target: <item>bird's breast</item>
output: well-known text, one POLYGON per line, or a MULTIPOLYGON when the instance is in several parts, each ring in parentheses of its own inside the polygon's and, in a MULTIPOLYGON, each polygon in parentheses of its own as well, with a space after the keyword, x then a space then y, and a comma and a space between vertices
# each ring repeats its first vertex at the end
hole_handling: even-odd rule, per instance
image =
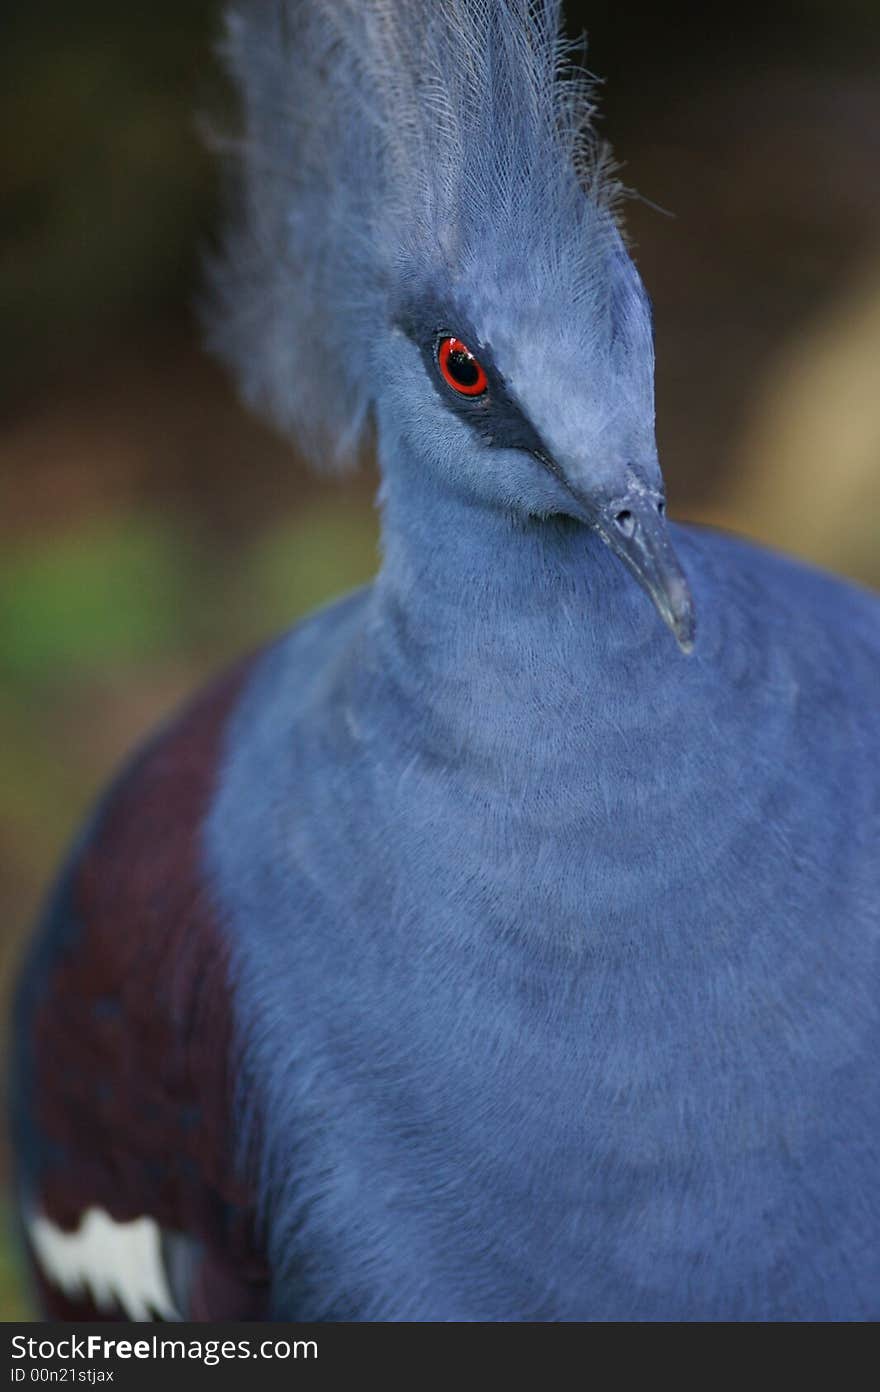
POLYGON ((372 1318, 673 1318, 685 1310, 726 1318, 797 1307, 804 1293, 844 1279, 843 1245, 815 1240, 830 1211, 841 1234, 864 1224, 867 1152, 840 1143, 880 1121, 872 1058, 876 1045, 877 860, 854 819, 874 799, 860 763, 860 743, 834 706, 803 701, 770 659, 756 695, 747 663, 703 704, 701 728, 664 696, 653 733, 621 703, 580 713, 548 751, 500 764, 422 739, 403 716, 379 728, 362 702, 354 724, 340 715, 351 694, 325 685, 295 719, 271 667, 243 707, 207 830, 207 859, 232 944, 247 1077, 259 1079, 268 1172, 279 1196, 278 1254, 319 1252, 324 1272, 302 1317, 348 1308, 372 1318), (832 823, 823 813, 842 777, 851 783, 848 805, 832 823))

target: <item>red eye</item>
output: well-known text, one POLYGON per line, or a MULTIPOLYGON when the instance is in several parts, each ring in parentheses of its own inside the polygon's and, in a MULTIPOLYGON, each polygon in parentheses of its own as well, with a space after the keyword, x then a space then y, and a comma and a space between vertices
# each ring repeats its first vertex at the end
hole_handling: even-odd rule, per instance
POLYGON ((482 366, 462 341, 448 336, 441 341, 438 352, 438 361, 441 373, 447 384, 460 394, 474 397, 480 395, 486 391, 488 384, 487 376, 482 366))

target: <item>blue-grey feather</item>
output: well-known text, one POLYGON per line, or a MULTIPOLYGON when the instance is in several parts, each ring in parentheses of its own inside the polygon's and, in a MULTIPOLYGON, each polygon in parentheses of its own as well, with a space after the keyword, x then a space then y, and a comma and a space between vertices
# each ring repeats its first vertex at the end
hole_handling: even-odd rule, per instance
POLYGON ((559 0, 475 0, 426 4, 418 0, 260 0, 230 13, 224 54, 242 95, 244 128, 238 148, 243 210, 215 276, 218 292, 212 334, 215 348, 235 366, 245 397, 264 410, 324 467, 353 458, 374 402, 378 375, 369 349, 372 336, 411 295, 439 282, 449 294, 475 286, 506 299, 514 269, 521 302, 541 308, 552 285, 577 310, 578 333, 591 339, 606 323, 601 301, 611 293, 604 253, 618 241, 613 214, 619 191, 607 150, 593 130, 592 81, 572 62, 571 46, 561 37, 559 0))
POLYGON ((880 665, 880 627, 874 598, 728 538, 676 528, 705 621, 693 659, 676 658, 648 605, 600 544, 560 524, 490 523, 491 574, 460 504, 435 513, 429 547, 416 528, 391 576, 307 621, 263 661, 231 731, 219 796, 206 831, 206 861, 233 938, 241 1016, 242 1112, 258 1130, 277 1309, 303 1318, 438 1319, 862 1319, 880 1310, 880 1216, 875 1173, 880 1097, 876 1074, 880 711, 868 697, 880 665))

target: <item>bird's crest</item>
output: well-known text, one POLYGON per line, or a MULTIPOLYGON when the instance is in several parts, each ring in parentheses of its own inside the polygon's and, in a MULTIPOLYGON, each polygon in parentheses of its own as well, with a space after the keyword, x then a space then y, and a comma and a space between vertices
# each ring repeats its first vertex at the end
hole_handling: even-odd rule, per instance
POLYGON ((326 466, 354 456, 377 385, 370 352, 371 336, 389 323, 401 298, 483 272, 504 281, 513 265, 525 275, 563 274, 572 301, 589 299, 599 237, 607 238, 617 186, 609 159, 592 126, 592 84, 561 34, 560 0, 244 0, 229 13, 224 53, 243 103, 243 134, 233 145, 240 173, 242 206, 217 275, 212 345, 236 370, 246 396, 326 466))

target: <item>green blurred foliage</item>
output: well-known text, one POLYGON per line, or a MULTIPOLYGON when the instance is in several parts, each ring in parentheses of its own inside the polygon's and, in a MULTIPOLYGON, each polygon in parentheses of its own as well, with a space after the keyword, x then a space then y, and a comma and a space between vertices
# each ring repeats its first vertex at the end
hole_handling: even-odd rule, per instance
POLYGON ((0 632, 3 648, 3 665, 13 682, 30 684, 58 680, 107 662, 127 662, 166 650, 185 636, 186 614, 175 611, 174 596, 184 593, 182 581, 188 557, 174 526, 151 518, 104 519, 65 537, 53 537, 36 546, 28 542, 9 546, 0 560, 0 632))
POLYGON ((29 1320, 33 1318, 33 1313, 25 1293, 17 1247, 12 1235, 13 1219, 8 1205, 3 1202, 0 1206, 0 1320, 5 1321, 29 1320))

